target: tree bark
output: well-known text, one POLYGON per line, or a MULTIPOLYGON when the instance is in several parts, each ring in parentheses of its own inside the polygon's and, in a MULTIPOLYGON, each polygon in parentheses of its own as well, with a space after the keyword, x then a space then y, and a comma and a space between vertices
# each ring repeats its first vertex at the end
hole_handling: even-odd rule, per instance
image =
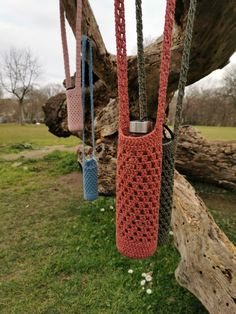
POLYGON ((183 126, 180 131, 180 135, 179 139, 177 152, 176 167, 180 172, 200 181, 203 181, 215 184, 227 189, 232 189, 236 190, 236 142, 228 143, 217 143, 208 141, 202 137, 199 131, 189 126, 183 126))
MULTIPOLYGON (((226 189, 236 190, 236 143, 216 143, 208 141, 202 137, 199 131, 190 126, 183 126, 180 130, 179 142, 178 143, 176 161, 176 169, 187 176, 192 179, 217 185, 226 189)), ((116 160, 113 156, 116 156, 116 139, 115 141, 116 133, 109 144, 107 141, 97 140, 96 147, 96 154, 99 165, 99 192, 106 195, 115 195, 115 182, 116 160)), ((82 146, 78 146, 78 158, 82 163, 82 146)), ((109 130, 103 130, 104 135, 109 130)), ((112 108, 108 111, 112 112, 112 108)))
POLYGON ((181 255, 181 261, 175 273, 178 283, 194 294, 202 303, 211 314, 218 314, 227 313, 231 314, 236 313, 236 248, 216 224, 203 202, 197 195, 193 187, 180 175, 176 172, 175 176, 174 197, 174 205, 172 213, 172 225, 175 245, 181 255))
POLYGON ((24 108, 24 104, 22 100, 20 99, 18 100, 19 108, 19 114, 20 124, 23 125, 24 125, 25 121, 24 108))

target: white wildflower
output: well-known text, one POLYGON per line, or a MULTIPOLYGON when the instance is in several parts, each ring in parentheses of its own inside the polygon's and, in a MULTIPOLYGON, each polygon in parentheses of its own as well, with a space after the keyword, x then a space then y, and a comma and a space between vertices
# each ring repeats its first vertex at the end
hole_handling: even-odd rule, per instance
POLYGON ((153 281, 152 280, 152 276, 147 274, 145 278, 147 282, 153 281))
POLYGON ((173 236, 173 231, 169 231, 169 235, 173 236))
POLYGON ((101 208, 100 211, 103 212, 105 211, 105 208, 101 208))
POLYGON ((141 277, 142 275, 142 277, 146 277, 146 273, 142 273, 141 277))
POLYGON ((151 289, 147 289, 146 292, 147 294, 151 294, 152 292, 152 290, 151 289))
POLYGON ((140 286, 144 286, 146 282, 146 280, 141 280, 140 284, 142 285, 140 286))
POLYGON ((130 268, 128 271, 129 274, 132 274, 133 272, 132 268, 131 270, 130 268))
POLYGON ((115 208, 111 205, 110 204, 110 209, 114 209, 115 208))

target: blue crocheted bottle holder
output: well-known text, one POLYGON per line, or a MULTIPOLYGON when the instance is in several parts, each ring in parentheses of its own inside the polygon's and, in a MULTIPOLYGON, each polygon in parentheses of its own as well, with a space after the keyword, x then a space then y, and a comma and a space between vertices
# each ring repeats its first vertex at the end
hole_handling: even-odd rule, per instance
POLYGON ((84 199, 87 200, 91 201, 95 200, 98 196, 97 168, 97 163, 95 159, 93 158, 89 159, 88 159, 83 162, 83 175, 84 199))
POLYGON ((90 201, 95 200, 98 196, 98 180, 97 163, 95 157, 95 148, 94 125, 94 112, 93 89, 93 84, 92 61, 92 43, 90 39, 86 36, 82 36, 82 93, 83 115, 83 166, 82 164, 83 170, 83 187, 84 199, 90 201), (91 122, 92 126, 91 130, 92 136, 92 157, 86 160, 85 151, 85 65, 87 42, 88 44, 88 52, 89 74, 89 80, 90 100, 91 122))

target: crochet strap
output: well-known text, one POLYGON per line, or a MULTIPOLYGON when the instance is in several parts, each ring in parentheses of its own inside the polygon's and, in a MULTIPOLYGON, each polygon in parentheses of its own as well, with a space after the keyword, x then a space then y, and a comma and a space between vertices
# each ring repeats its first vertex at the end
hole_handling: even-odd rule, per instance
POLYGON ((89 75, 89 81, 90 101, 91 123, 92 143, 92 157, 94 157, 95 153, 94 151, 95 149, 94 124, 94 109, 93 88, 93 72, 92 67, 93 69, 92 52, 92 43, 91 39, 86 36, 83 35, 82 38, 82 95, 83 115, 83 132, 82 136, 83 142, 83 160, 85 160, 85 108, 85 62, 86 58, 87 42, 88 44, 88 55, 89 75))
POLYGON ((124 131, 127 135, 129 131, 129 105, 128 88, 127 65, 126 37, 125 16, 124 0, 115 0, 115 26, 116 36, 117 58, 117 66, 118 86, 119 108, 119 116, 120 128, 124 131))
MULTIPOLYGON (((118 85, 119 103, 120 125, 121 128, 127 135, 129 130, 129 110, 128 87, 127 64, 126 42, 125 29, 125 15, 124 0, 115 0, 115 12, 116 32, 117 54, 118 85)), ((175 0, 167 0, 165 21, 164 34, 162 53, 161 65, 160 70, 160 75, 159 92, 158 101, 157 118, 155 128, 162 127, 164 120, 164 109, 166 101, 166 96, 168 79, 170 59, 171 42, 172 32, 174 21, 175 4, 175 0)))
POLYGON ((164 34, 163 44, 162 51, 162 56, 160 70, 160 76, 159 89, 158 102, 157 117, 156 126, 163 128, 162 127, 164 120, 166 97, 168 81, 169 69, 170 65, 171 45, 172 33, 174 22, 175 4, 175 0, 167 0, 165 17, 164 34))
POLYGON ((184 45, 182 59, 178 88, 178 92, 176 108, 175 120, 174 127, 175 142, 174 143, 174 154, 175 154, 177 143, 179 132, 179 130, 182 118, 182 110, 183 100, 185 92, 185 86, 186 86, 189 67, 189 63, 191 48, 192 38, 194 23, 195 16, 197 4, 197 0, 191 0, 189 9, 187 22, 185 34, 184 45))
POLYGON ((136 21, 137 43, 137 56, 138 72, 139 94, 139 102, 140 116, 140 120, 142 120, 148 116, 147 100, 146 87, 145 63, 144 49, 143 42, 143 32, 142 11, 142 0, 136 0, 136 21))
MULTIPOLYGON (((60 16, 61 34, 63 50, 64 62, 66 81, 66 88, 68 89, 73 87, 72 84, 70 72, 70 67, 68 49, 66 30, 65 21, 65 11, 62 2, 62 0, 60 0, 60 16)), ((77 0, 77 5, 76 26, 76 69, 75 86, 80 89, 81 83, 81 63, 80 59, 81 51, 81 29, 82 7, 82 0, 77 0)))

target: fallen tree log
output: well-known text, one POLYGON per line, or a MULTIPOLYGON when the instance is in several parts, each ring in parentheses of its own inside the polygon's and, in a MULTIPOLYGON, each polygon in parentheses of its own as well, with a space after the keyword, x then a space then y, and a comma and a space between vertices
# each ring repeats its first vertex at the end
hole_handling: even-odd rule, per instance
MULTIPOLYGON (((180 130, 180 134, 177 152, 176 166, 177 170, 191 178, 200 181, 215 184, 227 189, 236 189, 236 143, 216 143, 208 141, 202 137, 199 131, 190 126, 183 126, 180 130)), ((110 138, 110 143, 99 138, 96 143, 96 154, 99 165, 99 192, 106 195, 115 195, 115 182, 116 160, 116 150, 117 146, 116 139, 116 133, 114 133, 114 138, 110 138)), ((78 147, 78 160, 82 160, 82 147, 78 147)), ((105 135, 109 130, 104 129, 100 131, 105 135)), ((112 128, 112 124, 111 122, 110 128, 112 128)))
POLYGON ((220 228, 216 224, 203 202, 197 195, 193 187, 177 172, 175 174, 174 199, 174 205, 172 213, 172 225, 175 244, 181 255, 181 260, 176 272, 176 278, 180 285, 192 292, 202 303, 211 314, 218 314, 227 313, 231 314, 236 313, 236 248, 229 240, 220 228))
POLYGON ((180 172, 200 181, 203 181, 215 184, 225 188, 236 189, 236 142, 228 143, 217 143, 208 141, 202 137, 199 131, 189 126, 183 126, 180 131, 180 134, 177 152, 176 167, 180 172))

